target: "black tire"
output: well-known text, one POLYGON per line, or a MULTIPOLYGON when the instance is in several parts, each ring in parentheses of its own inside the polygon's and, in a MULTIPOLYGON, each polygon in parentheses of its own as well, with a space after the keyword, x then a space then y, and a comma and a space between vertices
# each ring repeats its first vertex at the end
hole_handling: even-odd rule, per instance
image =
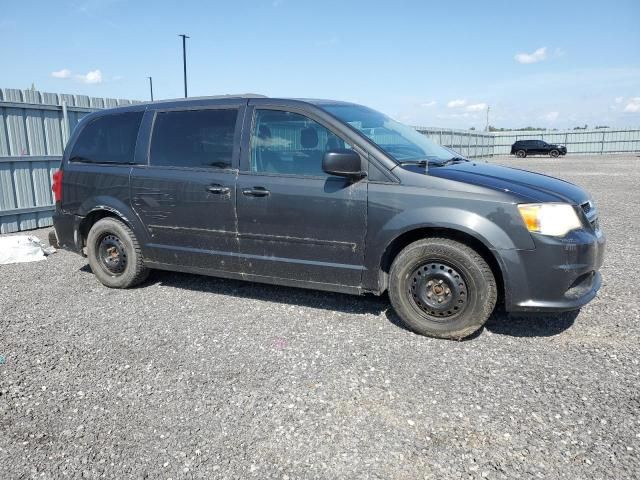
POLYGON ((144 265, 139 244, 135 236, 129 227, 121 221, 112 217, 107 217, 96 222, 92 227, 87 237, 87 255, 92 271, 102 284, 111 288, 127 288, 137 285, 147 278, 149 271, 144 265))
POLYGON ((524 150, 519 150, 516 152, 516 156, 519 158, 525 158, 527 156, 527 152, 524 150))
POLYGON ((416 333, 439 338, 460 339, 470 335, 484 325, 496 305, 497 295, 497 285, 491 269, 485 260, 473 249, 459 242, 445 238, 429 238, 414 242, 403 249, 397 256, 391 266, 389 284, 389 296, 393 307, 405 326, 416 333), (443 299, 442 304, 435 302, 439 299, 443 299))
POLYGON ((553 158, 557 158, 559 155, 560 154, 558 150, 554 149, 550 151, 549 155, 553 158))

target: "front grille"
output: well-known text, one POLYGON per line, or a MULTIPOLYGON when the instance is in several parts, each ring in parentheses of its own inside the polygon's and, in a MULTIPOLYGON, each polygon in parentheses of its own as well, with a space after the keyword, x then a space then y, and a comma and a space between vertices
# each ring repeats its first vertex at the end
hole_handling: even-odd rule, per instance
POLYGON ((593 205, 590 200, 581 204, 581 207, 584 213, 588 215, 591 210, 593 209, 593 205))

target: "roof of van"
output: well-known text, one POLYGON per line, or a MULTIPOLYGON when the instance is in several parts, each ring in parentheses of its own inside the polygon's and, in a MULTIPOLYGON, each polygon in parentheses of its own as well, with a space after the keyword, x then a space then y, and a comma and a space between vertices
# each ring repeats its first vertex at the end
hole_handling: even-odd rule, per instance
POLYGON ((324 99, 303 98, 269 97, 264 95, 252 93, 245 93, 243 94, 230 94, 210 96, 205 96, 182 98, 166 99, 150 101, 138 102, 126 105, 121 105, 112 109, 125 109, 138 106, 153 105, 159 105, 171 103, 186 103, 213 100, 246 99, 265 99, 291 101, 301 102, 319 105, 338 104, 352 104, 352 102, 324 99))

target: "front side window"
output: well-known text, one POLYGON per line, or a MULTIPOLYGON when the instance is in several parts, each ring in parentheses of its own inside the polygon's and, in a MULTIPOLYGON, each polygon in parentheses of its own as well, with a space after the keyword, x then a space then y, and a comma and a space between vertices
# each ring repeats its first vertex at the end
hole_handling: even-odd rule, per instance
POLYGON ((134 163, 135 146, 139 127, 143 116, 143 112, 126 112, 101 116, 86 125, 81 132, 71 152, 70 160, 78 162, 103 163, 128 164, 134 163))
POLYGON ((206 109, 196 110, 161 112, 156 114, 152 137, 150 153, 150 161, 151 165, 181 167, 204 168, 231 168, 232 164, 235 131, 238 113, 238 109, 206 109))
POLYGON ((260 172, 312 176, 328 176, 322 169, 322 160, 326 151, 348 148, 343 140, 315 121, 296 113, 276 110, 258 109, 255 114, 251 143, 251 172, 260 172))
POLYGON ((451 159, 454 155, 449 151, 433 142, 413 128, 400 123, 379 112, 366 107, 352 104, 328 104, 321 107, 359 132, 367 137, 389 155, 399 162, 427 161, 432 162, 443 162, 451 159))

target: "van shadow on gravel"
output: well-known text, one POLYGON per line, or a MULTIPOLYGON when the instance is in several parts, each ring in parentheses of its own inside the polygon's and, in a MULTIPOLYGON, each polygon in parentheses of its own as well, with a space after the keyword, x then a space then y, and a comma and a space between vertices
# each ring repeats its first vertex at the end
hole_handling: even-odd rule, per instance
POLYGON ((493 313, 485 325, 485 328, 493 333, 518 337, 547 337, 557 335, 572 327, 581 310, 575 310, 567 312, 549 313, 528 313, 508 314, 500 309, 493 313))
MULTIPOLYGON (((497 307, 483 327, 471 335, 461 340, 464 341, 470 341, 479 337, 485 329, 495 334, 506 335, 516 337, 548 337, 560 334, 572 326, 580 311, 576 311, 553 314, 519 314, 515 315, 506 313, 502 308, 497 307)), ((385 313, 389 321, 400 328, 405 329, 398 316, 392 308, 388 308, 385 313)))
MULTIPOLYGON (((201 292, 212 293, 245 299, 262 300, 278 303, 336 311, 345 313, 378 315, 390 306, 386 294, 380 298, 373 295, 360 296, 316 290, 283 286, 211 276, 159 270, 152 270, 148 279, 136 286, 130 288, 130 290, 144 289, 156 285, 201 292)), ((92 273, 91 266, 87 263, 78 270, 85 273, 92 273)))
MULTIPOLYGON (((407 330, 391 307, 386 292, 380 297, 372 295, 359 296, 298 288, 265 284, 200 275, 156 270, 151 272, 150 278, 136 288, 143 289, 152 285, 161 285, 175 288, 226 295, 244 299, 263 300, 278 303, 336 311, 346 313, 379 315, 384 313, 389 322, 402 329, 407 330)), ((547 337, 557 335, 570 328, 579 314, 579 310, 554 314, 508 314, 499 306, 490 317, 484 327, 465 339, 472 340, 480 336, 484 328, 496 334, 518 337, 547 337)), ((91 274, 91 267, 87 264, 79 270, 91 274)))
POLYGON ((264 300, 271 302, 336 311, 355 314, 369 314, 378 315, 389 307, 387 297, 365 296, 359 296, 299 288, 273 285, 192 274, 163 271, 158 270, 151 273, 149 280, 143 283, 141 287, 158 284, 170 287, 213 293, 247 299, 264 300))

